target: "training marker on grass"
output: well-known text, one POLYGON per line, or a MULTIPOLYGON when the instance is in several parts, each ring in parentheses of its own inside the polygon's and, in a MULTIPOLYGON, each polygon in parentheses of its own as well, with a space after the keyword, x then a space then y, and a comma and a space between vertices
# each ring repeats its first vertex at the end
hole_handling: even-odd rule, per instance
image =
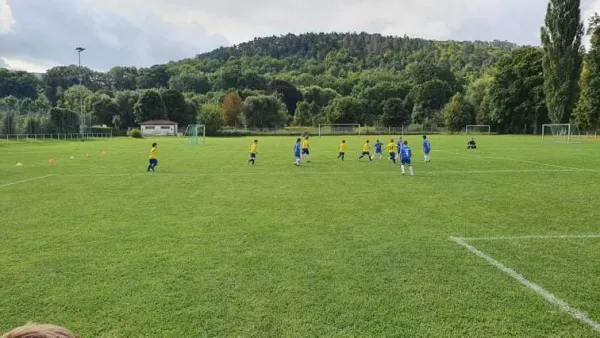
POLYGON ((571 306, 567 303, 536 284, 528 280, 522 275, 512 269, 507 267, 500 262, 466 242, 464 238, 450 237, 450 239, 465 248, 472 253, 488 262, 491 265, 495 267, 524 285, 535 291, 539 295, 555 306, 566 312, 574 318, 590 326, 596 332, 600 333, 600 324, 594 321, 581 311, 571 306))
POLYGON ((19 162, 15 165, 18 166, 22 166, 24 165, 20 162, 19 162))
POLYGON ((71 155, 70 159, 74 159, 76 157, 72 156, 71 155))
POLYGON ((51 158, 50 160, 49 158, 49 163, 52 164, 53 164, 57 161, 53 158, 51 158))

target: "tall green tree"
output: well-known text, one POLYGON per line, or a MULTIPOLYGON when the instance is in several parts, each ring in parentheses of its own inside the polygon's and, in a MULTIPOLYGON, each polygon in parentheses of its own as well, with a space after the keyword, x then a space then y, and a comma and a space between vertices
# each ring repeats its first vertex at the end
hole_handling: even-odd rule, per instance
POLYGON ((279 98, 272 96, 260 95, 262 96, 254 96, 250 97, 245 101, 244 116, 248 127, 253 128, 279 128, 284 126, 287 118, 287 114, 279 98))
POLYGON ((455 132, 459 131, 467 125, 475 123, 475 112, 472 105, 467 101, 462 93, 456 93, 445 107, 444 110, 444 115, 445 125, 451 132, 455 132))
POLYGON ((159 91, 150 89, 152 90, 145 90, 140 96, 138 102, 134 106, 133 113, 135 118, 135 122, 139 124, 139 123, 151 120, 165 119, 166 117, 164 105, 162 98, 159 91))
POLYGON ((584 30, 580 15, 580 0, 549 0, 544 25, 541 29, 541 38, 544 51, 543 65, 544 75, 544 90, 550 119, 552 123, 564 123, 569 121, 575 105, 578 94, 578 85, 583 51, 581 41, 584 30))
POLYGON ((542 62, 543 57, 543 51, 533 47, 524 47, 514 50, 510 55, 503 58, 494 68, 491 81, 488 86, 484 100, 485 105, 490 109, 489 114, 491 122, 500 133, 537 133, 539 128, 547 119, 547 109, 544 94, 544 82, 542 62))
POLYGON ((394 97, 395 98, 390 98, 384 101, 382 106, 383 108, 383 113, 380 118, 380 123, 384 126, 388 126, 393 127, 402 126, 409 123, 411 118, 411 112, 405 107, 404 100, 394 97))
POLYGON ((580 95, 573 118, 573 122, 584 128, 597 128, 600 122, 600 16, 596 12, 593 17, 589 19, 589 24, 587 34, 590 35, 590 49, 585 57, 580 79, 580 95))

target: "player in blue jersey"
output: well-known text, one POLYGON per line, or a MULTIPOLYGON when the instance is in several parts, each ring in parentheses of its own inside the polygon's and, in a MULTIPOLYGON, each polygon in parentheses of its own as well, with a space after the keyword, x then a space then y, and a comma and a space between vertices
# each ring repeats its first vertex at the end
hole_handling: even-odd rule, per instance
POLYGON ((431 162, 429 153, 430 155, 431 148, 430 141, 428 140, 426 135, 423 135, 423 145, 424 159, 426 163, 430 163, 431 162))
POLYGON ((375 155, 374 153, 373 158, 378 155, 378 156, 381 160, 383 157, 382 151, 383 143, 382 143, 378 140, 377 140, 374 146, 375 150, 375 155))
POLYGON ((301 148, 302 150, 301 142, 301 138, 298 138, 294 146, 294 152, 295 162, 295 166, 299 166, 301 161, 301 148))
POLYGON ((409 169, 409 172, 410 176, 414 175, 413 169, 411 161, 412 153, 411 149, 408 145, 408 143, 406 140, 403 142, 403 146, 401 152, 401 171, 402 175, 405 175, 405 165, 408 165, 409 169))
POLYGON ((401 152, 403 145, 404 145, 402 136, 400 136, 397 142, 397 149, 398 156, 397 156, 400 160, 401 156, 401 152))

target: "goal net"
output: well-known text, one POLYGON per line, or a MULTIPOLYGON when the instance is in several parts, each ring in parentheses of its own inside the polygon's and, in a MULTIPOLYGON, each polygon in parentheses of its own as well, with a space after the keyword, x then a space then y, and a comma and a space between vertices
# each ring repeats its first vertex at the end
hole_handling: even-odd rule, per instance
POLYGON ((584 135, 578 127, 574 125, 570 124, 542 124, 542 142, 552 142, 575 143, 579 143, 583 142, 584 135))
POLYGON ((465 130, 467 135, 487 135, 491 134, 491 126, 489 125, 466 125, 465 130))
POLYGON ((194 124, 188 125, 183 136, 185 138, 188 145, 198 145, 201 141, 202 145, 206 143, 205 125, 194 124))
POLYGON ((318 136, 329 135, 361 135, 361 124, 320 124, 318 128, 318 136))

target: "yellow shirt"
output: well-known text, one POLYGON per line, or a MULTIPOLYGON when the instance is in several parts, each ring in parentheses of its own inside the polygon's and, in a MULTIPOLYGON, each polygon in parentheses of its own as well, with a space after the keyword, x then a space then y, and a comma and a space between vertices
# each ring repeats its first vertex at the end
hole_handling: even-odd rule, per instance
POLYGON ((396 151, 396 144, 393 142, 391 142, 387 144, 387 149, 389 153, 395 153, 396 151))
POLYGON ((149 159, 156 159, 157 157, 156 153, 156 149, 154 146, 151 150, 149 157, 149 159))
POLYGON ((339 148, 338 146, 338 151, 341 152, 346 152, 346 143, 340 143, 339 148))
POLYGON ((363 147, 363 152, 370 152, 370 145, 369 143, 365 143, 363 147))
POLYGON ((250 147, 250 153, 257 153, 257 149, 258 145, 256 143, 252 143, 250 147))
POLYGON ((307 149, 311 147, 310 146, 308 140, 304 139, 302 145, 303 149, 307 149))

